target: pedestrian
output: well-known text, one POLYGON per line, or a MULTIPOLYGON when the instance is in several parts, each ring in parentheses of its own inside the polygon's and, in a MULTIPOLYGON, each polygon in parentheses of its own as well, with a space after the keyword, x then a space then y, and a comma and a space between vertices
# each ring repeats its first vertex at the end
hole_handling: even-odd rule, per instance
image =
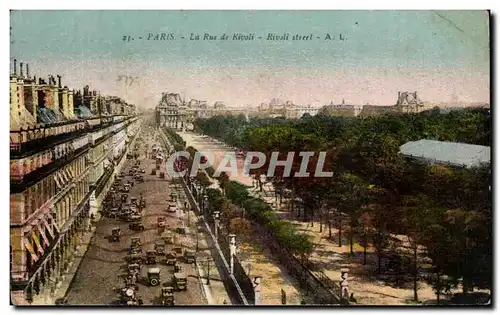
POLYGON ((228 304, 227 300, 225 299, 224 298, 223 304, 226 305, 228 304))

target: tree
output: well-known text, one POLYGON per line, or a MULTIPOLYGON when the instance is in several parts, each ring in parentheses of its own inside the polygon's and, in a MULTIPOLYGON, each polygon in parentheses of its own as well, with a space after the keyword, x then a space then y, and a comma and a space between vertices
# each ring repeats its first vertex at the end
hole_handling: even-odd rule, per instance
POLYGON ((200 186, 204 189, 208 188, 211 184, 211 182, 207 175, 204 171, 200 170, 198 170, 197 174, 196 179, 200 186))
POLYGON ((219 181, 219 185, 222 190, 225 196, 225 192, 227 185, 229 181, 229 176, 225 173, 227 172, 222 172, 218 178, 216 179, 219 181))
POLYGON ((250 237, 252 232, 252 227, 250 222, 246 219, 241 217, 237 217, 230 220, 229 229, 230 227, 230 232, 235 233, 239 236, 244 239, 246 239, 250 237))
POLYGON ((412 270, 413 280, 414 302, 418 302, 418 248, 422 238, 424 226, 423 224, 430 210, 432 210, 432 206, 426 196, 405 196, 403 199, 403 208, 404 212, 402 225, 403 224, 405 230, 405 234, 412 250, 412 270))
POLYGON ((370 231, 373 227, 372 219, 369 211, 366 207, 363 212, 361 214, 359 218, 359 233, 361 237, 360 244, 363 248, 363 265, 366 265, 367 261, 367 249, 369 245, 369 239, 370 231))

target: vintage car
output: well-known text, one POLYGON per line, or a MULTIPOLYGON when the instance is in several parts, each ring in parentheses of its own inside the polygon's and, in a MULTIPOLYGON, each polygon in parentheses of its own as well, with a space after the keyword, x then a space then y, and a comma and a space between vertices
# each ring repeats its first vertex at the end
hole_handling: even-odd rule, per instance
POLYGON ((174 305, 174 296, 173 292, 174 288, 170 286, 166 286, 161 288, 160 296, 161 304, 164 305, 174 305))
POLYGON ((106 211, 106 216, 110 218, 116 218, 118 216, 119 212, 119 208, 118 207, 114 207, 106 211))
POLYGON ((165 253, 166 246, 165 241, 161 239, 157 239, 155 242, 155 243, 154 247, 157 254, 158 255, 164 255, 165 253))
POLYGON ((178 262, 177 261, 174 265, 174 271, 175 273, 180 272, 182 268, 180 263, 178 262))
POLYGON ((130 185, 128 184, 123 184, 120 190, 123 193, 128 193, 130 190, 130 185))
POLYGON ((151 265, 156 264, 156 250, 148 250, 146 253, 146 263, 147 265, 151 265))
POLYGON ((144 178, 143 175, 136 174, 134 177, 134 179, 138 181, 139 182, 143 183, 144 182, 144 178))
POLYGON ((139 264, 135 263, 130 263, 132 264, 128 264, 128 268, 129 274, 134 274, 140 272, 141 267, 140 266, 139 264))
POLYGON ((144 225, 142 223, 138 222, 134 222, 129 224, 129 229, 135 231, 144 231, 145 229, 144 225))
POLYGON ((182 246, 177 245, 172 248, 172 251, 176 257, 177 258, 183 258, 184 254, 184 251, 182 246))
POLYGON ((186 263, 190 264, 195 262, 196 260, 196 255, 194 251, 186 250, 184 253, 184 259, 186 263))
POLYGON ((132 237, 131 240, 130 247, 133 248, 140 247, 141 245, 140 237, 132 237))
MULTIPOLYGON (((59 298, 55 300, 55 305, 70 305, 67 298, 59 298)), ((170 305, 173 305, 173 297, 172 300, 172 304, 170 305)))
POLYGON ((164 240, 166 244, 174 244, 174 234, 170 231, 166 231, 161 234, 161 239, 163 239, 164 240))
POLYGON ((174 202, 170 202, 168 206, 168 212, 172 213, 176 213, 178 208, 177 207, 176 203, 174 202))
POLYGON ((136 205, 137 207, 137 197, 131 197, 131 203, 132 205, 136 205))
POLYGON ((174 283, 178 291, 179 290, 187 290, 187 278, 185 274, 183 273, 174 273, 174 283))
POLYGON ((132 252, 134 253, 130 253, 127 257, 127 260, 129 264, 135 264, 142 265, 144 261, 142 254, 139 252, 132 252))
POLYGON ((128 194, 124 193, 121 195, 121 200, 122 204, 123 202, 127 202, 128 198, 128 194))
POLYGON ((155 286, 159 284, 160 282, 160 268, 149 268, 147 273, 148 279, 148 283, 153 286, 155 286))
POLYGON ((165 261, 167 265, 175 266, 173 265, 175 265, 177 261, 175 253, 171 252, 169 252, 165 254, 166 259, 165 261))
POLYGON ((111 237, 111 241, 115 242, 119 242, 120 241, 121 229, 118 227, 116 227, 112 229, 111 237))
POLYGON ((143 300, 137 296, 136 291, 134 287, 127 287, 122 289, 122 293, 120 299, 120 300, 124 305, 133 306, 143 305, 143 300))
POLYGON ((166 227, 166 218, 163 216, 161 216, 157 218, 157 225, 158 229, 160 227, 166 227))
POLYGON ((140 222, 142 218, 142 216, 138 214, 132 214, 128 216, 127 216, 125 220, 128 222, 140 222))

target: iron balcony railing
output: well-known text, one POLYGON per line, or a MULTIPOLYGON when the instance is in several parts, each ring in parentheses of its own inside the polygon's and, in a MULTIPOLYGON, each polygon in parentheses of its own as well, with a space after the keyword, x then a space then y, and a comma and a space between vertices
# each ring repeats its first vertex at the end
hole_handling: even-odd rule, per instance
POLYGON ((61 122, 34 128, 23 129, 16 131, 10 131, 10 153, 11 159, 16 159, 32 155, 39 152, 49 149, 61 143, 80 137, 81 135, 103 129, 111 125, 116 124, 128 119, 132 121, 135 116, 124 117, 120 116, 115 117, 111 116, 110 117, 94 118, 85 120, 61 122), (73 130, 64 130, 58 131, 57 128, 62 127, 69 126, 74 125, 73 130), (87 123, 93 120, 99 120, 98 124, 87 123), (85 123, 84 127, 81 123, 85 123))

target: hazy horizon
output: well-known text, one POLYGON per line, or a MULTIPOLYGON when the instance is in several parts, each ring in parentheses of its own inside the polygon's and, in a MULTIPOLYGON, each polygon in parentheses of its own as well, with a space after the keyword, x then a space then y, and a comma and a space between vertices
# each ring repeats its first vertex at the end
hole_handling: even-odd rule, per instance
POLYGON ((435 103, 455 101, 490 103, 490 60, 488 15, 483 11, 11 11, 11 58, 30 65, 30 75, 39 77, 60 74, 64 85, 80 90, 86 84, 106 95, 115 95, 144 108, 157 105, 162 92, 179 93, 187 99, 205 100, 210 104, 220 100, 229 106, 256 106, 275 98, 301 105, 320 106, 332 102, 339 104, 344 99, 347 104, 394 105, 399 91, 417 91, 424 102, 435 103), (205 33, 215 34, 252 33, 265 37, 267 33, 313 35, 323 36, 327 33, 337 37, 340 33, 347 38, 345 42, 317 40, 303 42, 233 41, 201 41, 180 40, 179 36, 190 37, 190 33, 205 33), (123 36, 143 37, 160 32, 173 33, 178 39, 171 41, 123 41, 123 36), (130 85, 125 84, 124 76, 139 78, 130 85))

